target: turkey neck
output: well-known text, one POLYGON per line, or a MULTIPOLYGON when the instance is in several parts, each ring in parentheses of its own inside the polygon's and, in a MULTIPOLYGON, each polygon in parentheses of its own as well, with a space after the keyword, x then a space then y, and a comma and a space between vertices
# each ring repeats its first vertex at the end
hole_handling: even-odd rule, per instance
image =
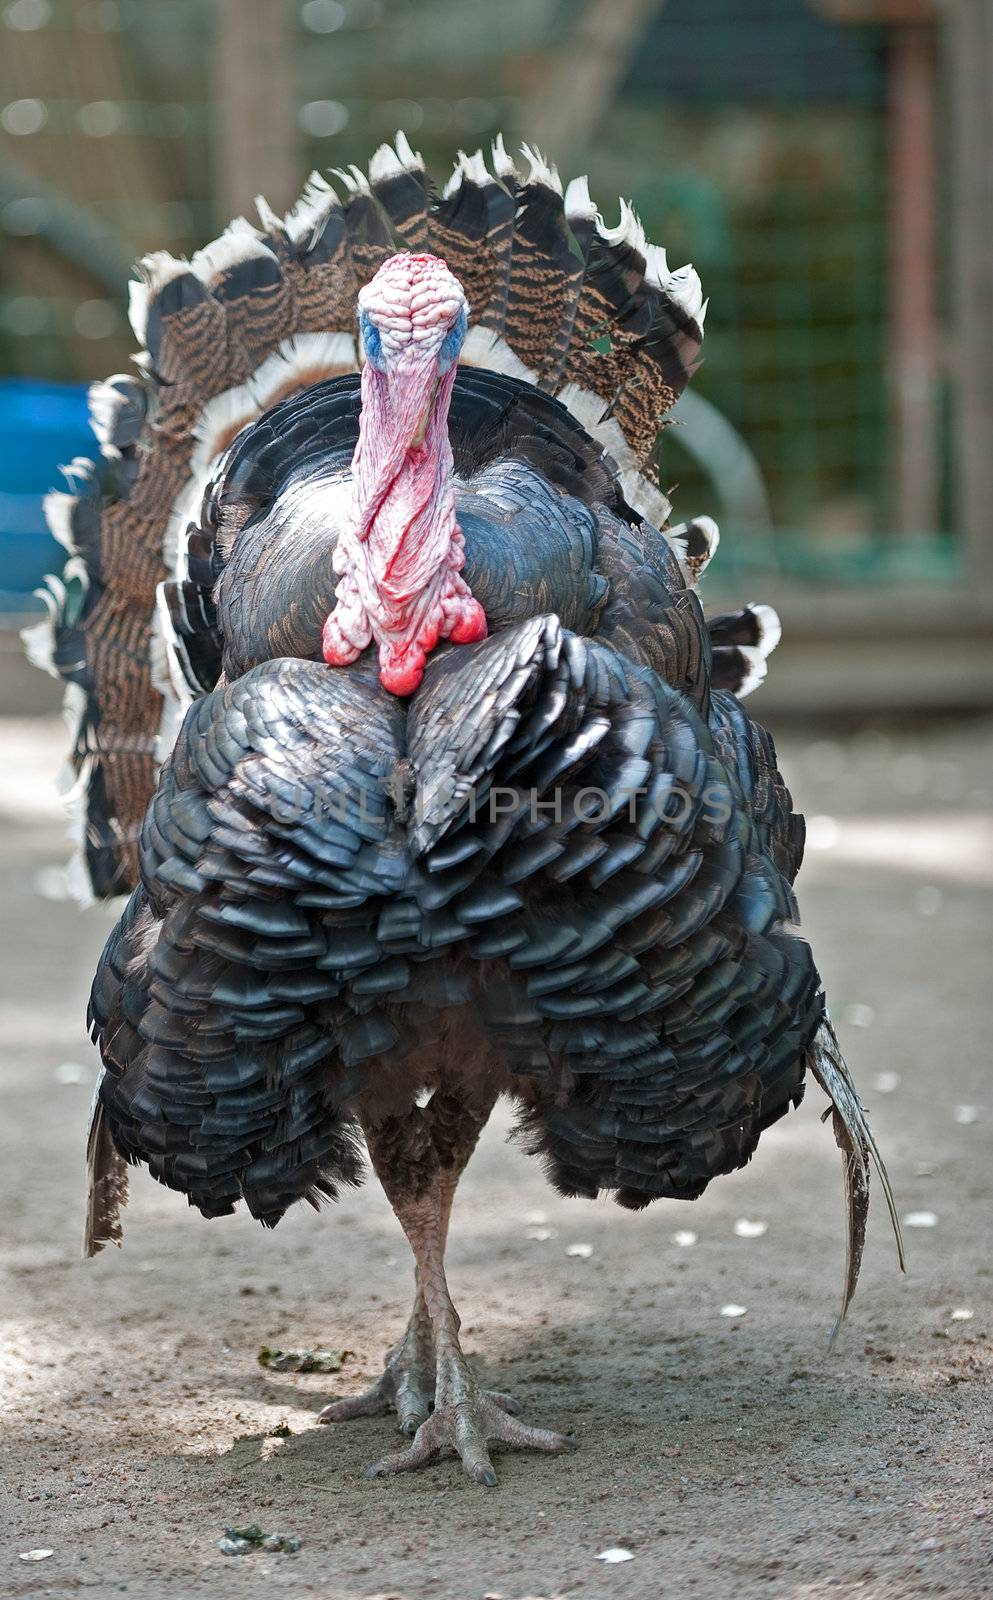
POLYGON ((367 609, 375 610, 383 630, 417 636, 422 622, 439 601, 452 571, 462 566, 463 545, 456 517, 453 477, 454 460, 448 434, 448 416, 455 376, 454 365, 433 384, 433 393, 421 391, 414 404, 430 408, 422 444, 410 445, 420 417, 395 414, 386 386, 367 363, 362 372, 359 435, 352 461, 354 492, 353 515, 359 584, 367 609))

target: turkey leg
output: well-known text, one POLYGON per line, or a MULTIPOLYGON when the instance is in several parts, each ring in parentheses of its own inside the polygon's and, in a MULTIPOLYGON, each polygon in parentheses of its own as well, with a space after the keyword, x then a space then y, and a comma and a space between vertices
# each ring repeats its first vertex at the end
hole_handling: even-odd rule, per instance
MULTIPOLYGON (((411 1438, 429 1414, 434 1400, 435 1377, 434 1333, 425 1302, 419 1270, 415 1265, 416 1294, 408 1324, 401 1338, 389 1353, 381 1376, 361 1394, 331 1402, 317 1416, 321 1424, 382 1415, 392 1410, 396 1411, 400 1432, 411 1438)), ((449 1217, 459 1174, 454 1173, 446 1184, 441 1178, 436 1181, 441 1192, 440 1222, 442 1250, 447 1238, 449 1217)))
MULTIPOLYGON (((446 1245, 451 1212, 458 1181, 474 1149, 494 1102, 489 1095, 470 1108, 464 1100, 438 1094, 422 1109, 412 1107, 409 1119, 392 1119, 365 1127, 371 1159, 384 1167, 413 1164, 433 1174, 431 1180, 437 1196, 438 1243, 442 1254, 446 1245)), ((318 1423, 330 1423, 397 1412, 401 1432, 412 1438, 434 1405, 436 1374, 434 1332, 424 1299, 420 1268, 415 1264, 416 1297, 405 1332, 388 1355, 382 1375, 362 1394, 330 1402, 318 1415, 318 1423)), ((496 1398, 510 1411, 516 1408, 511 1396, 500 1395, 496 1398)))
POLYGON ((419 1292, 434 1334, 435 1379, 434 1410, 417 1428, 410 1445, 370 1467, 369 1477, 416 1470, 449 1451, 459 1455, 468 1477, 490 1487, 497 1482, 488 1449, 490 1442, 557 1453, 574 1448, 568 1437, 524 1424, 508 1412, 508 1397, 480 1390, 459 1342, 460 1320, 450 1296, 444 1268, 444 1252, 454 1187, 490 1111, 492 1100, 480 1118, 471 1116, 464 1104, 437 1095, 433 1131, 438 1163, 428 1174, 423 1161, 413 1167, 398 1159, 395 1142, 375 1127, 366 1131, 371 1160, 414 1253, 419 1292), (452 1150, 451 1127, 456 1122, 461 1130, 456 1142, 461 1159, 455 1167, 440 1160, 452 1150))

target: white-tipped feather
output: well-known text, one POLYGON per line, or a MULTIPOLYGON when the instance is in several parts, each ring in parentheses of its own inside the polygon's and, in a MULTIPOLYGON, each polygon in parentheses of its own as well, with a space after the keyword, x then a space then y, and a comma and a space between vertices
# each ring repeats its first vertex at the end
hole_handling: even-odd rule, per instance
POLYGON ((557 168, 552 164, 535 148, 525 143, 521 146, 522 153, 529 164, 530 169, 526 179, 526 183, 540 183, 550 188, 557 194, 562 195, 562 184, 557 168))
MULTIPOLYGON (((154 251, 139 259, 138 266, 141 276, 147 299, 156 297, 167 284, 191 271, 191 263, 183 257, 176 257, 165 251, 154 251)), ((141 339, 144 344, 144 319, 143 317, 141 339)))
POLYGON ((597 212, 596 207, 590 196, 588 176, 582 175, 572 179, 565 189, 564 204, 566 216, 570 219, 591 221, 595 219, 597 212))
POLYGON ((708 561, 712 559, 720 543, 720 530, 716 520, 707 515, 700 515, 690 520, 690 524, 705 541, 708 549, 708 561))
POLYGON ((596 228, 600 236, 610 245, 626 245, 635 249, 644 257, 647 253, 647 242, 643 227, 630 202, 622 198, 619 200, 620 218, 618 225, 613 228, 607 228, 602 216, 597 216, 596 228))
POLYGON ((702 287, 699 277, 692 265, 689 263, 669 275, 668 283, 663 285, 666 290, 679 304, 686 314, 698 321, 704 302, 702 287))
POLYGON ((347 169, 337 168, 333 169, 335 176, 339 177, 350 195, 370 193, 369 181, 366 176, 354 163, 347 169))
POLYGON ((60 491, 51 491, 43 497, 43 509, 47 525, 54 538, 71 554, 75 549, 72 535, 71 522, 73 510, 77 497, 60 491))
POLYGON ((759 638, 757 647, 764 657, 768 657, 780 643, 782 632, 780 619, 773 607, 763 603, 750 603, 748 608, 758 620, 759 628, 759 638))
POLYGON ((242 217, 235 218, 220 237, 194 253, 190 263, 192 269, 201 282, 208 285, 232 267, 253 259, 275 259, 274 253, 259 231, 242 217))
POLYGON ((58 678, 59 674, 54 662, 55 642, 54 616, 50 610, 47 616, 20 631, 20 636, 26 655, 33 666, 53 677, 58 678))
POLYGON ((478 186, 483 187, 490 181, 490 176, 483 156, 482 149, 478 148, 471 156, 460 150, 458 158, 467 178, 478 186))
POLYGON ((470 366, 478 366, 534 384, 537 376, 513 351, 501 336, 489 329, 477 325, 468 332, 460 356, 460 363, 470 366))
POLYGON ((331 208, 339 204, 338 197, 334 189, 320 173, 313 171, 307 180, 300 198, 284 218, 284 225, 291 240, 298 247, 308 244, 316 230, 331 208))
POLYGON ((451 174, 444 185, 442 191, 442 199, 449 199, 461 189, 464 175, 462 168, 457 162, 451 174))
POLYGON ((453 170, 443 189, 443 198, 449 198, 458 192, 465 180, 482 188, 491 181, 481 148, 470 156, 463 150, 458 151, 453 170))
POLYGON ((516 180, 518 176, 517 170, 512 159, 506 149, 502 132, 496 136, 491 147, 493 168, 498 178, 516 180))
POLYGON ((368 177, 372 186, 403 174, 404 167, 395 149, 387 143, 383 143, 374 153, 369 162, 368 177))
POLYGON ((263 195, 257 195, 254 201, 258 217, 263 229, 279 233, 283 228, 283 220, 277 214, 263 195))
POLYGON ((693 549, 698 552, 701 539, 705 547, 705 554, 694 553, 691 567, 687 567, 687 580, 693 588, 697 585, 713 558, 720 542, 720 533, 718 525, 714 519, 702 514, 688 522, 681 523, 665 530, 667 539, 674 543, 678 540, 681 548, 687 549, 689 531, 694 530, 693 549))
POLYGON ((87 402, 90 424, 101 446, 111 447, 112 436, 121 414, 133 404, 132 396, 136 386, 134 378, 128 374, 114 374, 104 380, 90 384, 87 391, 87 402))
POLYGON ((746 675, 735 692, 740 700, 758 688, 765 679, 768 670, 766 656, 760 647, 743 645, 736 647, 747 664, 746 675))
POLYGON ((670 276, 667 263, 667 253, 663 246, 646 243, 645 252, 646 265, 645 270, 645 278, 647 283, 663 290, 667 289, 670 276))
POLYGON ((147 324, 148 289, 145 283, 133 280, 128 282, 128 315, 130 324, 136 338, 144 348, 146 342, 147 324))
POLYGON ((403 129, 397 131, 395 142, 396 153, 403 167, 409 171, 424 172, 424 163, 421 153, 413 150, 403 129))

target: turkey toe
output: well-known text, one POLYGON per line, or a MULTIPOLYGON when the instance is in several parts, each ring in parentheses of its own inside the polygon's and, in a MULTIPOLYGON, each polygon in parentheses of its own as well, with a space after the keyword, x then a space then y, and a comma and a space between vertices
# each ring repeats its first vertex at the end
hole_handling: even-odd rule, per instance
POLYGON ((566 1453, 576 1448, 576 1442, 569 1436, 525 1424, 509 1413, 500 1402, 509 1398, 481 1393, 474 1399, 466 1399, 439 1407, 419 1428, 409 1446, 380 1460, 367 1470, 369 1478, 415 1471, 451 1454, 458 1456, 468 1477, 483 1486, 495 1486, 497 1478, 489 1453, 490 1444, 499 1444, 509 1448, 529 1448, 552 1454, 566 1453))

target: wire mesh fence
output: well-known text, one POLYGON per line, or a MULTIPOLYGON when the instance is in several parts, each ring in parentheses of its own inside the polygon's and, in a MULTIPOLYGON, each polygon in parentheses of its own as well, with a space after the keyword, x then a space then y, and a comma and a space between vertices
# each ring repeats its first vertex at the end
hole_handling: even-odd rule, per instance
MULTIPOLYGON (((613 58, 601 113, 587 126, 561 66, 599 26, 588 0, 505 0, 500 7, 449 0, 281 0, 272 14, 288 51, 292 138, 278 174, 359 164, 400 125, 442 174, 457 148, 484 144, 502 127, 509 140, 572 125, 568 146, 551 150, 566 175, 589 169, 593 193, 613 223, 612 195, 627 194, 674 265, 692 258, 710 295, 706 354, 693 388, 730 425, 720 437, 759 463, 769 512, 766 522, 727 502, 731 470, 701 456, 691 407, 678 413, 658 444, 661 474, 683 515, 703 510, 741 522, 744 535, 726 544, 722 566, 849 582, 950 577, 957 562, 944 381, 937 358, 919 380, 928 386, 936 493, 913 525, 897 525, 888 332, 893 275, 916 265, 893 260, 891 208, 894 70, 890 28, 834 21, 832 5, 789 0, 713 0, 704 23, 693 0, 604 6, 613 58)), ((232 91, 223 0, 12 0, 0 8, 0 118, 6 148, 0 171, 0 373, 81 382, 126 364, 131 346, 124 310, 128 262, 151 248, 186 254, 228 221, 223 176, 223 102, 232 91)), ((255 145, 266 155, 266 127, 284 143, 265 71, 238 89, 256 116, 255 145)), ((947 201, 938 189, 930 199, 937 216, 947 201)))

